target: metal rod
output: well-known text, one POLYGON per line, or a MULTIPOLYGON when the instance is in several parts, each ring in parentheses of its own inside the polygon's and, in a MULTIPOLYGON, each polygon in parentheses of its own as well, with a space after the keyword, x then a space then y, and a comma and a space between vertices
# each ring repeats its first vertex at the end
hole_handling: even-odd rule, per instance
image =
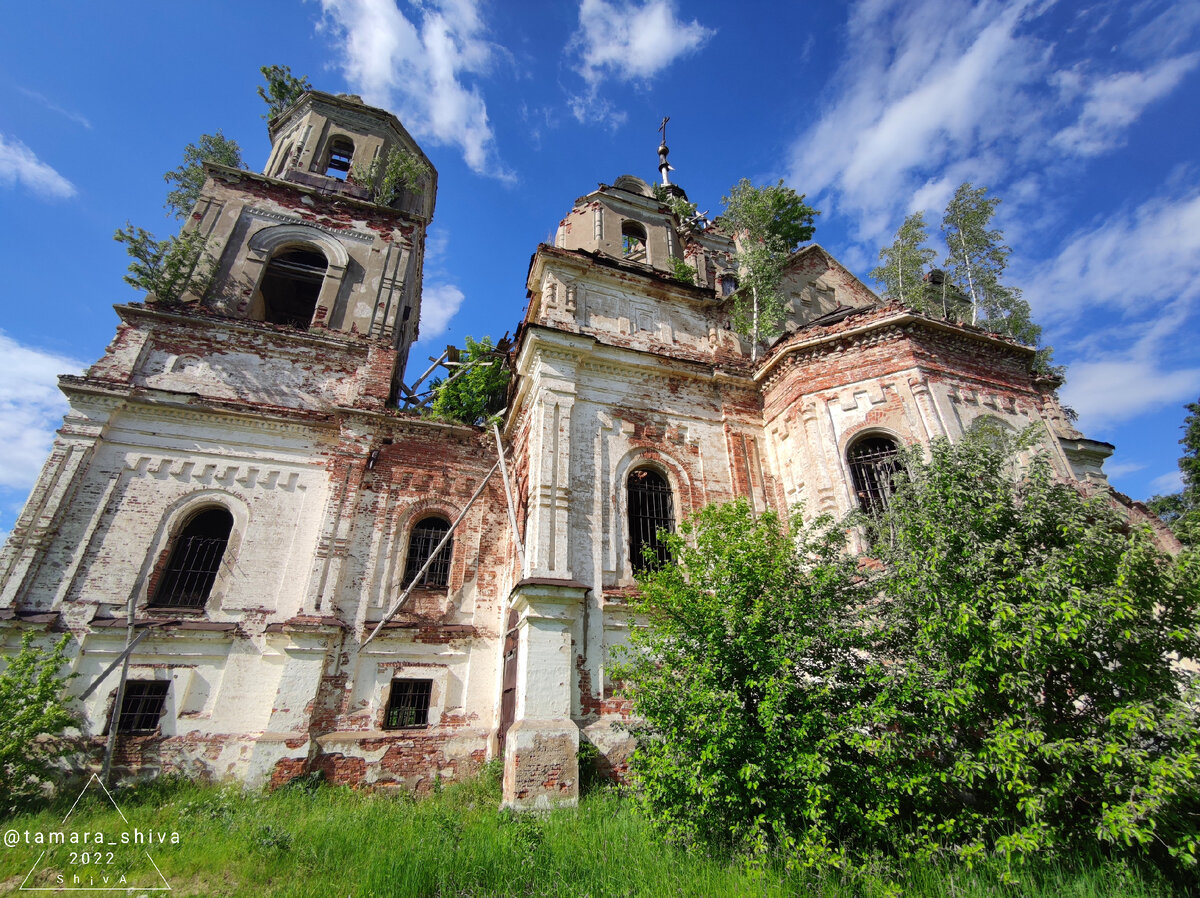
POLYGON ((504 456, 504 450, 498 425, 493 422, 493 431, 495 438, 504 485, 507 502, 507 511, 517 551, 520 572, 524 570, 523 551, 523 545, 517 524, 511 488, 504 456))
POLYGON ((429 368, 415 381, 411 385, 410 391, 415 392, 417 386, 423 382, 445 359, 450 351, 448 347, 429 368))
POLYGON ((385 624, 389 622, 399 611, 402 605, 419 582, 427 570, 431 566, 441 550, 450 539, 456 528, 481 494, 491 477, 500 466, 502 462, 498 461, 483 479, 457 519, 451 524, 450 528, 400 597, 378 623, 370 634, 360 647, 360 651, 366 647, 375 637, 385 624))
POLYGON ((148 627, 142 631, 105 669, 79 697, 79 701, 86 700, 114 669, 128 657, 131 652, 151 631, 148 627))
POLYGON ((130 593, 127 605, 127 628, 125 648, 121 671, 109 723, 109 729, 101 775, 102 784, 107 788, 109 784, 112 759, 128 673, 130 655, 134 639, 136 600, 139 591, 136 587, 130 593))

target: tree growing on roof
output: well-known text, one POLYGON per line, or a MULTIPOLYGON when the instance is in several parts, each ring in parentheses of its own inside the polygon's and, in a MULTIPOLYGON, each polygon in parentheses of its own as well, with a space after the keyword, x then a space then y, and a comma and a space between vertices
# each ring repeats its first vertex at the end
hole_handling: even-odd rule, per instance
POLYGON ((944 211, 942 230, 948 252, 945 264, 950 279, 959 285, 970 300, 970 324, 1013 338, 1027 345, 1037 345, 1042 329, 1032 322, 1030 307, 1018 288, 1005 285, 1002 280, 1011 251, 1001 230, 989 227, 1001 199, 987 196, 987 187, 973 188, 969 182, 964 182, 957 189, 944 211))
POLYGON ((922 211, 910 213, 899 228, 891 245, 880 250, 879 257, 881 264, 870 272, 870 277, 884 285, 887 297, 924 314, 938 314, 945 311, 935 306, 935 298, 929 295, 928 286, 924 278, 926 268, 936 257, 936 251, 927 246, 928 235, 922 211))
POLYGON ((737 243, 736 260, 742 273, 740 288, 734 299, 733 322, 736 331, 752 343, 752 359, 757 360, 759 341, 778 335, 786 318, 787 300, 780 292, 784 268, 790 255, 800 243, 811 239, 815 229, 812 221, 819 212, 805 203, 805 197, 786 186, 781 179, 777 185, 753 186, 749 180, 742 178, 723 199, 725 208, 720 220, 721 227, 733 235, 737 243))
POLYGON ((165 208, 179 218, 184 218, 190 213, 199 197, 206 178, 203 167, 206 161, 238 169, 244 168, 241 150, 236 141, 226 138, 219 129, 215 134, 203 134, 196 143, 185 146, 182 164, 177 169, 164 173, 164 180, 175 185, 167 194, 165 208))
POLYGON ((304 93, 312 88, 307 76, 293 77, 289 66, 270 65, 261 67, 260 71, 266 83, 257 88, 258 95, 268 104, 268 111, 262 117, 269 120, 286 109, 304 93))
POLYGON ((504 355, 497 351, 490 336, 477 341, 467 335, 465 352, 461 357, 458 369, 447 378, 434 380, 431 385, 435 395, 429 409, 433 416, 478 426, 484 424, 504 408, 509 372, 504 355))

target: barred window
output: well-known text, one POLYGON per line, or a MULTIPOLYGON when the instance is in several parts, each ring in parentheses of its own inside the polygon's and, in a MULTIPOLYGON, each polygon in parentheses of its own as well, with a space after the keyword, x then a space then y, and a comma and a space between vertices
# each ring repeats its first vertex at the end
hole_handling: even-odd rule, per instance
POLYGON ((630 472, 627 482, 629 535, 630 539, 630 561, 634 572, 641 572, 651 567, 665 563, 670 559, 667 547, 659 537, 659 530, 674 531, 673 505, 671 489, 665 478, 654 470, 642 468, 630 472), (654 561, 647 562, 642 547, 649 547, 654 561))
POLYGON ((422 727, 427 726, 432 687, 432 679, 409 679, 397 678, 392 680, 388 704, 384 722, 384 729, 398 729, 422 727))
POLYGON ((125 685, 120 711, 117 720, 117 733, 146 733, 155 731, 164 708, 170 685, 170 680, 128 680, 125 685))
MULTIPOLYGON (((437 546, 450 530, 450 523, 441 517, 431 517, 421 520, 413 529, 409 542, 404 578, 405 586, 412 585, 421 569, 430 558, 437 546)), ((415 585, 424 588, 445 588, 448 584, 453 542, 452 538, 446 544, 420 579, 415 585)))
POLYGON ((874 436, 858 440, 850 448, 847 453, 854 489, 861 508, 868 513, 877 513, 886 509, 892 492, 892 480, 899 467, 898 446, 890 438, 874 436))
POLYGON ((209 597, 227 546, 233 523, 232 514, 225 508, 210 508, 193 516, 178 537, 172 550, 167 566, 151 601, 151 606, 191 609, 202 609, 209 597))

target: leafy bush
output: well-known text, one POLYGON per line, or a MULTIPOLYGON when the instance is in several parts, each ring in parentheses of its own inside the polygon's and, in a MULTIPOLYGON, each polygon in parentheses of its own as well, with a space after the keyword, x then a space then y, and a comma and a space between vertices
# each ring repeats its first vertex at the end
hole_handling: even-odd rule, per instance
POLYGON ((160 302, 178 302, 185 292, 203 295, 211 280, 215 261, 207 251, 207 237, 198 230, 186 230, 165 240, 156 240, 153 234, 127 223, 126 227, 113 235, 115 240, 126 245, 126 249, 132 260, 123 279, 133 287, 155 296, 160 302))
POLYGON ((1018 468, 1017 453, 1030 445, 982 430, 953 445, 943 441, 909 453, 888 507, 878 519, 874 558, 856 563, 842 552, 841 533, 826 519, 788 529, 771 513, 755 517, 743 501, 704 509, 667 540, 675 562, 645 575, 633 606, 647 624, 632 631, 633 650, 621 672, 643 726, 632 766, 650 814, 677 838, 780 853, 792 863, 864 866, 879 854, 899 859, 902 867, 948 853, 971 862, 996 854, 1005 864, 1123 852, 1184 876, 1200 861, 1200 739, 1195 674, 1177 661, 1200 657, 1200 559, 1194 551, 1172 560, 1104 496, 1088 498, 1057 478, 1043 457, 1018 468))
POLYGON ((168 192, 165 207, 178 218, 184 218, 190 213, 199 197, 206 179, 203 167, 203 162, 211 162, 240 170, 244 165, 240 148, 236 141, 226 138, 219 129, 215 135, 203 134, 197 143, 186 145, 181 166, 164 174, 164 180, 176 185, 168 192))
POLYGON ((466 350, 461 359, 462 367, 447 379, 435 379, 431 385, 436 394, 429 409, 434 416, 481 426, 491 416, 502 410, 505 402, 509 372, 503 357, 497 354, 490 336, 477 341, 466 336, 466 350))
POLYGON ((935 442, 927 464, 914 452, 881 524, 888 537, 875 547, 887 571, 879 583, 883 600, 874 607, 872 686, 878 690, 866 719, 872 727, 862 746, 874 760, 876 788, 891 799, 881 812, 906 825, 905 849, 927 854, 943 844, 968 857, 991 850, 1007 856, 1072 852, 1096 847, 1127 848, 1182 867, 1194 867, 1200 858, 1200 748, 1194 675, 1175 661, 1200 656, 1200 566, 1194 554, 1171 560, 1156 548, 1147 528, 1134 526, 1104 495, 1086 499, 1038 457, 1016 477, 1013 459, 1021 444, 1000 434, 980 432, 957 444, 935 442))
POLYGON ((262 117, 269 120, 284 111, 304 94, 312 88, 307 76, 293 76, 289 66, 270 65, 259 68, 266 84, 257 87, 257 92, 261 99, 268 104, 268 112, 262 117))
POLYGON ((70 749, 69 744, 52 738, 48 741, 39 737, 60 735, 76 720, 67 709, 64 690, 69 677, 60 677, 59 672, 66 663, 66 650, 70 637, 65 633, 49 652, 36 647, 34 632, 28 631, 22 635, 20 651, 9 659, 0 676, 0 793, 7 811, 43 796, 56 773, 53 761, 70 749))
POLYGON ((671 257, 671 262, 673 270, 673 276, 675 280, 683 284, 692 285, 696 284, 696 278, 697 272, 695 267, 687 263, 684 259, 677 257, 671 257))
POLYGON ((370 188, 373 202, 382 205, 390 205, 404 189, 419 190, 432 171, 429 165, 415 153, 404 149, 392 148, 385 159, 377 158, 367 165, 355 166, 351 173, 353 182, 370 188))
POLYGON ((663 534, 675 562, 645 574, 632 608, 648 625, 631 629, 632 647, 618 673, 643 722, 631 768, 649 813, 680 841, 700 840, 760 852, 779 848, 800 850, 811 862, 826 858, 839 838, 866 825, 856 798, 867 783, 848 739, 851 712, 861 701, 863 635, 857 610, 867 602, 852 560, 844 553, 844 534, 826 517, 805 528, 797 515, 791 529, 772 512, 756 516, 743 498, 732 503, 704 508, 673 534, 663 534))

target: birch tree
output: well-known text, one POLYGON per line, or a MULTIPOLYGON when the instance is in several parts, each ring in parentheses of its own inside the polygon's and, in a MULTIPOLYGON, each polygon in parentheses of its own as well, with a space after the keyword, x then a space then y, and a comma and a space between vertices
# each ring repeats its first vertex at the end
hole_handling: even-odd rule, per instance
POLYGON ((974 188, 968 181, 957 188, 944 213, 942 231, 949 252, 945 264, 948 275, 964 292, 970 301, 969 323, 1012 338, 1029 345, 1037 345, 1041 329, 1032 322, 1029 304, 1022 298, 1020 289, 1003 284, 1002 279, 1011 251, 1001 231, 990 227, 1000 198, 987 196, 987 187, 974 188))
POLYGON ((916 311, 926 314, 944 314, 945 310, 935 305, 927 290, 927 285, 923 279, 926 266, 930 265, 936 257, 936 252, 927 246, 928 234, 923 212, 917 211, 909 215, 898 230, 892 244, 880 250, 879 257, 881 264, 870 272, 870 277, 885 286, 885 292, 888 297, 916 311))
POLYGON ((787 301, 778 291, 788 257, 799 244, 810 239, 815 231, 813 221, 818 211, 807 205, 804 197, 785 185, 782 179, 775 185, 753 186, 749 180, 742 178, 722 200, 726 207, 721 219, 722 226, 734 236, 737 243, 736 258, 742 273, 742 284, 734 302, 733 324, 738 333, 752 341, 752 360, 757 360, 759 342, 763 339, 778 334, 786 317, 787 301))

